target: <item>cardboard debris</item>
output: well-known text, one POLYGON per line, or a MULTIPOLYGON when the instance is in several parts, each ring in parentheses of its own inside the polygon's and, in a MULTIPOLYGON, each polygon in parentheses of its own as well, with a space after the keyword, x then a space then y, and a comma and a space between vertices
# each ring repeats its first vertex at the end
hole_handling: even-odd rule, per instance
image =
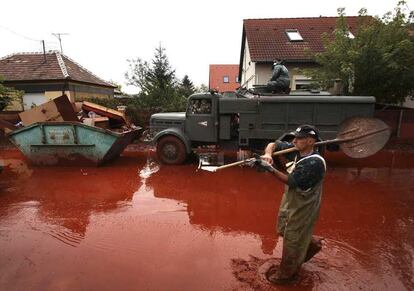
POLYGON ((79 121, 76 115, 76 113, 71 103, 66 95, 63 95, 52 100, 38 106, 32 109, 19 113, 19 116, 24 126, 27 126, 34 123, 38 122, 61 121, 79 121))
POLYGON ((76 102, 72 104, 74 105, 73 106, 76 113, 79 113, 82 109, 83 102, 76 102))

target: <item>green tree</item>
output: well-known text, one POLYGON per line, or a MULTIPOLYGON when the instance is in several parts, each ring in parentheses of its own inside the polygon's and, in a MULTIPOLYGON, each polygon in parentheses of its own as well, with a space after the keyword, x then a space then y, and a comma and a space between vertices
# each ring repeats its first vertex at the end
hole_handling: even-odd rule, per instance
POLYGON ((0 75, 0 111, 2 111, 3 110, 15 100, 20 100, 23 94, 22 95, 23 92, 14 89, 3 85, 3 79, 0 75))
POLYGON ((325 33, 322 36, 322 40, 325 48, 324 52, 315 54, 314 57, 316 61, 322 67, 304 72, 309 75, 324 89, 333 87, 335 79, 340 79, 342 82, 345 94, 349 94, 353 91, 354 69, 354 60, 355 56, 353 48, 353 40, 349 37, 348 32, 349 30, 346 21, 344 8, 338 8, 338 16, 336 27, 332 35, 325 33))
POLYGON ((179 85, 178 89, 178 93, 179 95, 184 97, 187 98, 191 95, 195 93, 196 90, 195 89, 194 85, 188 76, 189 75, 185 75, 179 85))
POLYGON ((413 12, 405 12, 405 1, 400 1, 395 9, 394 13, 388 12, 381 18, 367 17, 366 9, 361 9, 359 14, 360 18, 358 32, 354 38, 350 37, 343 8, 338 9, 338 20, 333 35, 323 35, 325 51, 314 55, 316 61, 322 67, 306 72, 324 88, 331 88, 335 79, 340 79, 343 85, 344 94, 355 95, 372 95, 376 97, 378 102, 392 103, 396 104, 404 101, 407 96, 412 96, 414 92, 414 37, 409 35, 412 28, 413 12))
POLYGON ((203 84, 200 84, 202 85, 196 87, 195 91, 198 93, 204 93, 209 92, 209 89, 207 85, 203 84))
POLYGON ((185 97, 178 94, 178 83, 175 76, 175 70, 171 68, 169 61, 164 48, 160 45, 155 51, 153 60, 149 63, 139 58, 133 60, 129 60, 130 71, 125 75, 129 85, 137 86, 141 91, 138 97, 140 105, 145 108, 161 108, 165 111, 181 110, 184 108, 186 101, 185 97))
POLYGON ((145 86, 146 75, 150 69, 148 62, 144 61, 140 58, 135 58, 137 59, 129 59, 127 60, 129 64, 129 69, 130 70, 125 73, 125 78, 127 79, 128 85, 136 86, 138 89, 142 91, 145 86))
POLYGON ((407 15, 402 11, 406 3, 401 1, 395 9, 394 13, 389 12, 381 19, 377 19, 369 25, 365 25, 355 40, 355 50, 357 53, 355 60, 355 81, 353 95, 371 95, 376 96, 379 102, 398 104, 403 102, 407 96, 413 96, 414 90, 414 37, 410 36, 409 25, 413 18, 412 12, 407 15))
POLYGON ((108 82, 117 88, 115 89, 119 91, 119 92, 123 92, 122 89, 122 85, 117 82, 113 80, 109 80, 108 82))

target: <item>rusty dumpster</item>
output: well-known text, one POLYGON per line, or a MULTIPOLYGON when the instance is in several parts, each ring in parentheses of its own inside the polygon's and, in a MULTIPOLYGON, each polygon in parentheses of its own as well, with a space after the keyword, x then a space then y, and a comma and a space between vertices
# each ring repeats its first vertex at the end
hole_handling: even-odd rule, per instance
POLYGON ((78 164, 85 162, 101 165, 118 157, 129 143, 130 143, 140 135, 141 128, 138 128, 120 133, 92 126, 89 126, 79 122, 39 122, 23 128, 12 131, 7 136, 31 162, 37 165, 78 164))

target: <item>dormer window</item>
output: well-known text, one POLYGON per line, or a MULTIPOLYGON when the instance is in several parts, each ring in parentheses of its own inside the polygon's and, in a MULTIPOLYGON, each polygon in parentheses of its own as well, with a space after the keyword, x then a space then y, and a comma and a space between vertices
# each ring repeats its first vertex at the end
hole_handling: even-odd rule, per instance
POLYGON ((297 29, 289 29, 285 31, 288 37, 291 42, 299 42, 304 40, 297 29))

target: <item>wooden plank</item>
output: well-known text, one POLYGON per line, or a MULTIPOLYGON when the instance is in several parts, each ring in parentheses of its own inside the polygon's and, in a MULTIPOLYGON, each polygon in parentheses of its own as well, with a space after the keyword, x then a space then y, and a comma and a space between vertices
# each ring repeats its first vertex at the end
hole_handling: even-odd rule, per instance
POLYGON ((88 111, 92 111, 102 116, 121 121, 126 124, 125 116, 124 114, 118 111, 93 103, 86 101, 84 101, 82 107, 83 110, 88 111))

